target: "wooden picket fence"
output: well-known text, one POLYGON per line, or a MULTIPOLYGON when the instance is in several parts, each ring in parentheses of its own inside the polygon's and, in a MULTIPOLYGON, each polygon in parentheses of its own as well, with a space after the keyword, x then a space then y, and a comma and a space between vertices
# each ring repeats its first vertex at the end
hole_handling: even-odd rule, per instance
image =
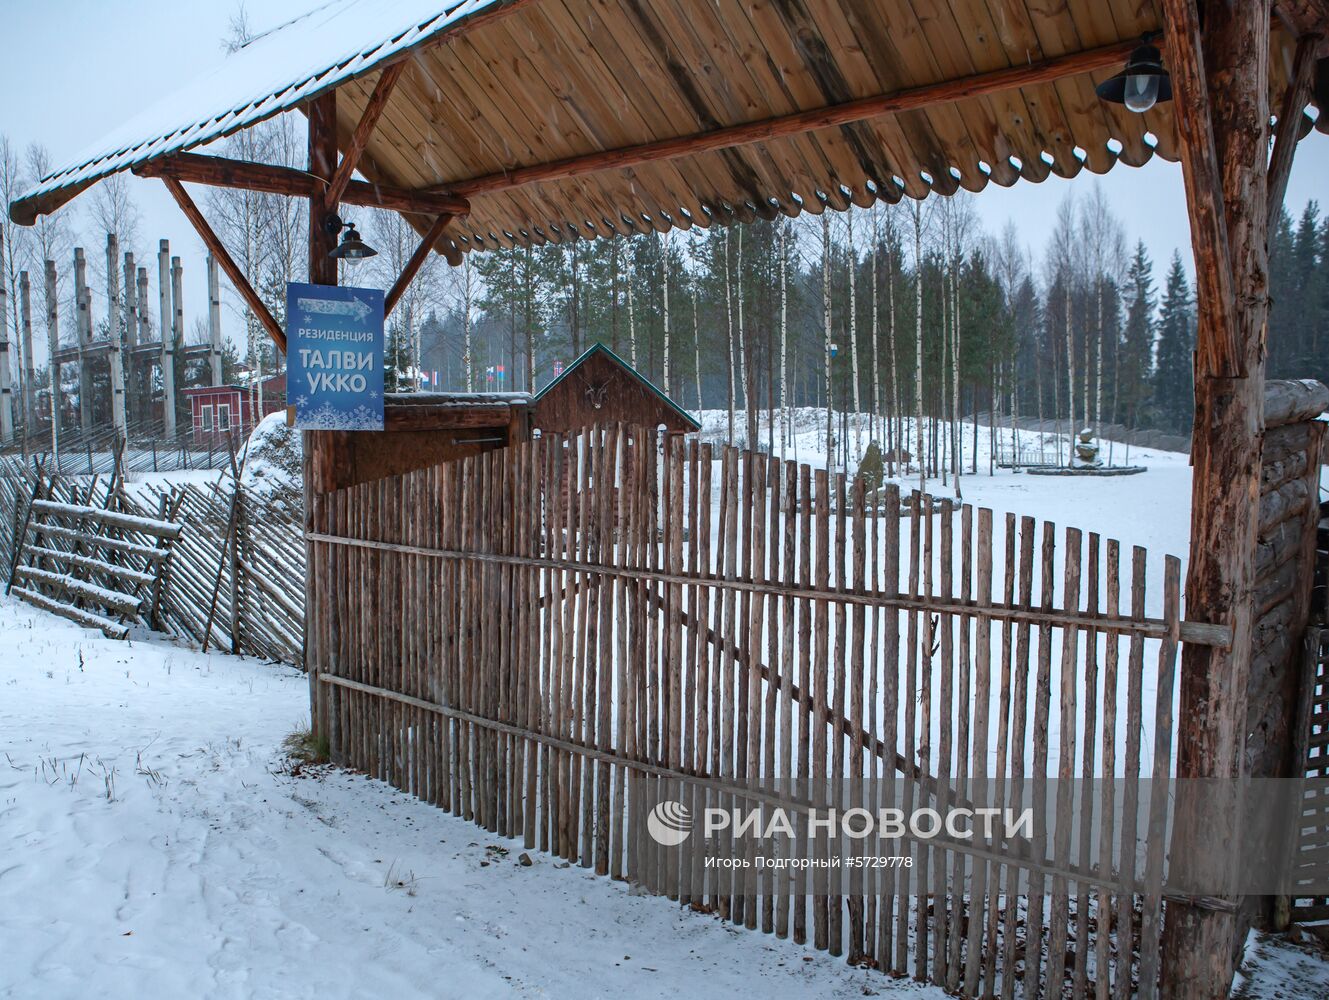
POLYGON ((158 628, 202 646, 284 662, 301 663, 303 654, 305 566, 302 493, 291 486, 270 488, 257 493, 227 474, 211 484, 124 484, 116 475, 48 476, 40 464, 0 458, 0 550, 9 569, 40 468, 44 494, 51 501, 112 509, 134 516, 160 518, 168 512, 183 525, 154 603, 154 623, 158 628), (109 504, 108 491, 118 494, 109 504))
MULTIPOLYGON (((1083 531, 885 489, 869 498, 861 482, 760 455, 611 426, 564 439, 557 436, 312 498, 307 665, 315 679, 316 721, 335 758, 505 836, 751 927, 973 996, 1151 996, 1156 992, 1167 836, 1166 788, 1125 783, 1125 804, 1113 805, 1111 786, 1072 779, 1168 777, 1173 765, 1173 696, 1179 641, 1224 643, 1224 629, 1181 621, 1179 564, 1083 531), (1032 838, 993 850, 948 840, 895 844, 911 868, 834 871, 821 882, 804 870, 744 883, 641 840, 642 804, 667 783, 695 808, 742 801, 804 809, 827 800, 871 809, 889 793, 938 807, 970 798, 1040 805, 1032 838)), ((784 856, 816 857, 803 826, 784 856)))

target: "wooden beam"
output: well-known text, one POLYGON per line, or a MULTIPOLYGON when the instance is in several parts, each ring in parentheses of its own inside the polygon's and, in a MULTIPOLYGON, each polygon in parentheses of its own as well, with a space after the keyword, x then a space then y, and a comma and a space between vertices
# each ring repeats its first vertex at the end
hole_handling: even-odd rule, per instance
POLYGON ((1231 258, 1229 252, 1221 173, 1213 134, 1207 77, 1195 0, 1163 0, 1164 17, 1170 28, 1166 38, 1168 68, 1173 88, 1174 118, 1191 225, 1199 311, 1210 317, 1210 322, 1201 324, 1197 346, 1197 368, 1211 375, 1238 375, 1231 258))
POLYGON ((440 215, 435 220, 410 258, 406 263, 401 273, 385 296, 384 305, 385 318, 390 315, 398 301, 402 297, 429 254, 454 217, 449 215, 440 215))
POLYGON ((385 406, 385 431, 430 431, 484 428, 507 431, 515 408, 508 402, 476 402, 464 404, 389 404, 385 406))
POLYGON ((1290 34, 1299 39, 1307 35, 1317 36, 1315 50, 1317 56, 1329 56, 1329 35, 1325 34, 1326 26, 1329 26, 1329 0, 1278 0, 1274 4, 1275 15, 1279 22, 1284 25, 1290 34))
POLYGON ((958 101, 1108 68, 1119 68, 1139 41, 1134 38, 1102 47, 1070 53, 1032 63, 911 88, 825 107, 723 128, 609 150, 474 177, 447 184, 445 189, 456 196, 471 197, 545 181, 566 179, 606 170, 630 168, 641 164, 756 143, 800 133, 958 101))
POLYGON ((1307 34, 1300 37, 1297 42, 1292 71, 1279 113, 1273 150, 1268 170, 1268 226, 1271 230, 1275 225, 1282 206, 1298 139, 1303 111, 1308 101, 1320 36, 1307 34))
MULTIPOLYGON (((132 169, 136 175, 146 177, 170 177, 183 182, 308 198, 322 196, 330 189, 331 179, 324 181, 298 169, 270 164, 253 163, 221 157, 190 153, 179 153, 144 163, 132 169)), ((432 191, 419 191, 350 180, 340 198, 342 203, 424 215, 466 215, 471 207, 465 199, 432 191)))
POLYGON ((236 263, 179 181, 172 177, 162 177, 163 182, 206 246, 244 301, 270 335, 279 350, 285 355, 287 344, 285 333, 236 263))
POLYGON ((400 77, 408 65, 406 60, 389 65, 382 71, 348 145, 333 176, 326 195, 327 202, 334 207, 340 202, 378 121, 400 77))

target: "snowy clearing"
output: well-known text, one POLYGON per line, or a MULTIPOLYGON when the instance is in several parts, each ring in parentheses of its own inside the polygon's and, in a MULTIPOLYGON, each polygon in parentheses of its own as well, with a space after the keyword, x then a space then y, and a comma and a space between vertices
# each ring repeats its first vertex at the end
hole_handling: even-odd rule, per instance
POLYGON ((0 831, 7 846, 0 868, 0 937, 7 943, 0 967, 0 996, 84 996, 94 975, 102 996, 504 996, 514 994, 566 997, 757 995, 775 997, 893 995, 940 999, 941 991, 897 980, 688 911, 532 852, 530 868, 520 863, 521 847, 362 776, 332 771, 293 777, 285 766, 280 742, 308 716, 308 684, 300 672, 223 655, 202 655, 156 639, 116 643, 6 599, 0 602, 0 831))

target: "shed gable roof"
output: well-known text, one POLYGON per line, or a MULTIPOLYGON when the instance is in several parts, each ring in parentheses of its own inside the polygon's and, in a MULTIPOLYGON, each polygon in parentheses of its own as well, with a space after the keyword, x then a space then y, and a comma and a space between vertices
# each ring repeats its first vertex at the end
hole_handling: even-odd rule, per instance
POLYGON ((578 368, 590 358, 597 355, 604 355, 629 376, 667 409, 685 422, 693 431, 700 430, 700 422, 656 385, 606 345, 601 342, 597 342, 582 353, 533 397, 533 402, 537 404, 553 390, 571 378, 578 368))

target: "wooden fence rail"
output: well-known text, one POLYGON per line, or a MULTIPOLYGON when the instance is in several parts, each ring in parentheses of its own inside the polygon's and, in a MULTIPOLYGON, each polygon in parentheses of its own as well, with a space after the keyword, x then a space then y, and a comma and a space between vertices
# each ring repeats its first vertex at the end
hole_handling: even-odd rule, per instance
MULTIPOLYGON (((508 837, 740 923, 973 996, 1154 995, 1167 839, 1165 785, 1127 782, 1124 805, 1097 778, 1167 778, 1172 772, 1172 701, 1179 641, 1226 643, 1225 630, 1181 621, 1179 564, 1089 533, 914 495, 906 505, 892 489, 869 503, 860 482, 772 458, 615 427, 528 444, 312 498, 308 667, 315 676, 315 720, 336 758, 508 837), (702 851, 667 848, 646 837, 645 813, 669 797, 696 819, 710 807, 876 808, 888 800, 940 808, 970 800, 1036 804, 1032 835, 994 845, 945 840, 895 843, 910 868, 792 869, 746 877, 706 866, 702 851)), ((804 823, 777 851, 802 862, 825 857, 804 823)), ((750 860, 757 848, 733 839, 732 849, 750 860)))
MULTIPOLYGON (((77 504, 97 509, 98 518, 116 518, 102 509, 112 505, 130 528, 139 531, 144 526, 131 518, 159 518, 165 509, 176 510, 183 529, 173 544, 170 566, 164 576, 156 614, 158 627, 198 644, 272 660, 300 664, 303 655, 305 562, 301 492, 293 488, 269 488, 257 493, 228 474, 209 485, 125 485, 111 475, 50 478, 47 497, 35 505, 77 504), (116 490, 115 504, 107 505, 107 491, 116 490)), ((35 469, 16 460, 0 458, 0 548, 8 568, 35 482, 35 469)), ((45 536, 56 537, 64 529, 54 525, 42 527, 45 536)), ((116 546, 116 539, 100 539, 102 547, 116 546)), ((92 580, 113 586, 110 580, 99 580, 94 566, 92 580)))

